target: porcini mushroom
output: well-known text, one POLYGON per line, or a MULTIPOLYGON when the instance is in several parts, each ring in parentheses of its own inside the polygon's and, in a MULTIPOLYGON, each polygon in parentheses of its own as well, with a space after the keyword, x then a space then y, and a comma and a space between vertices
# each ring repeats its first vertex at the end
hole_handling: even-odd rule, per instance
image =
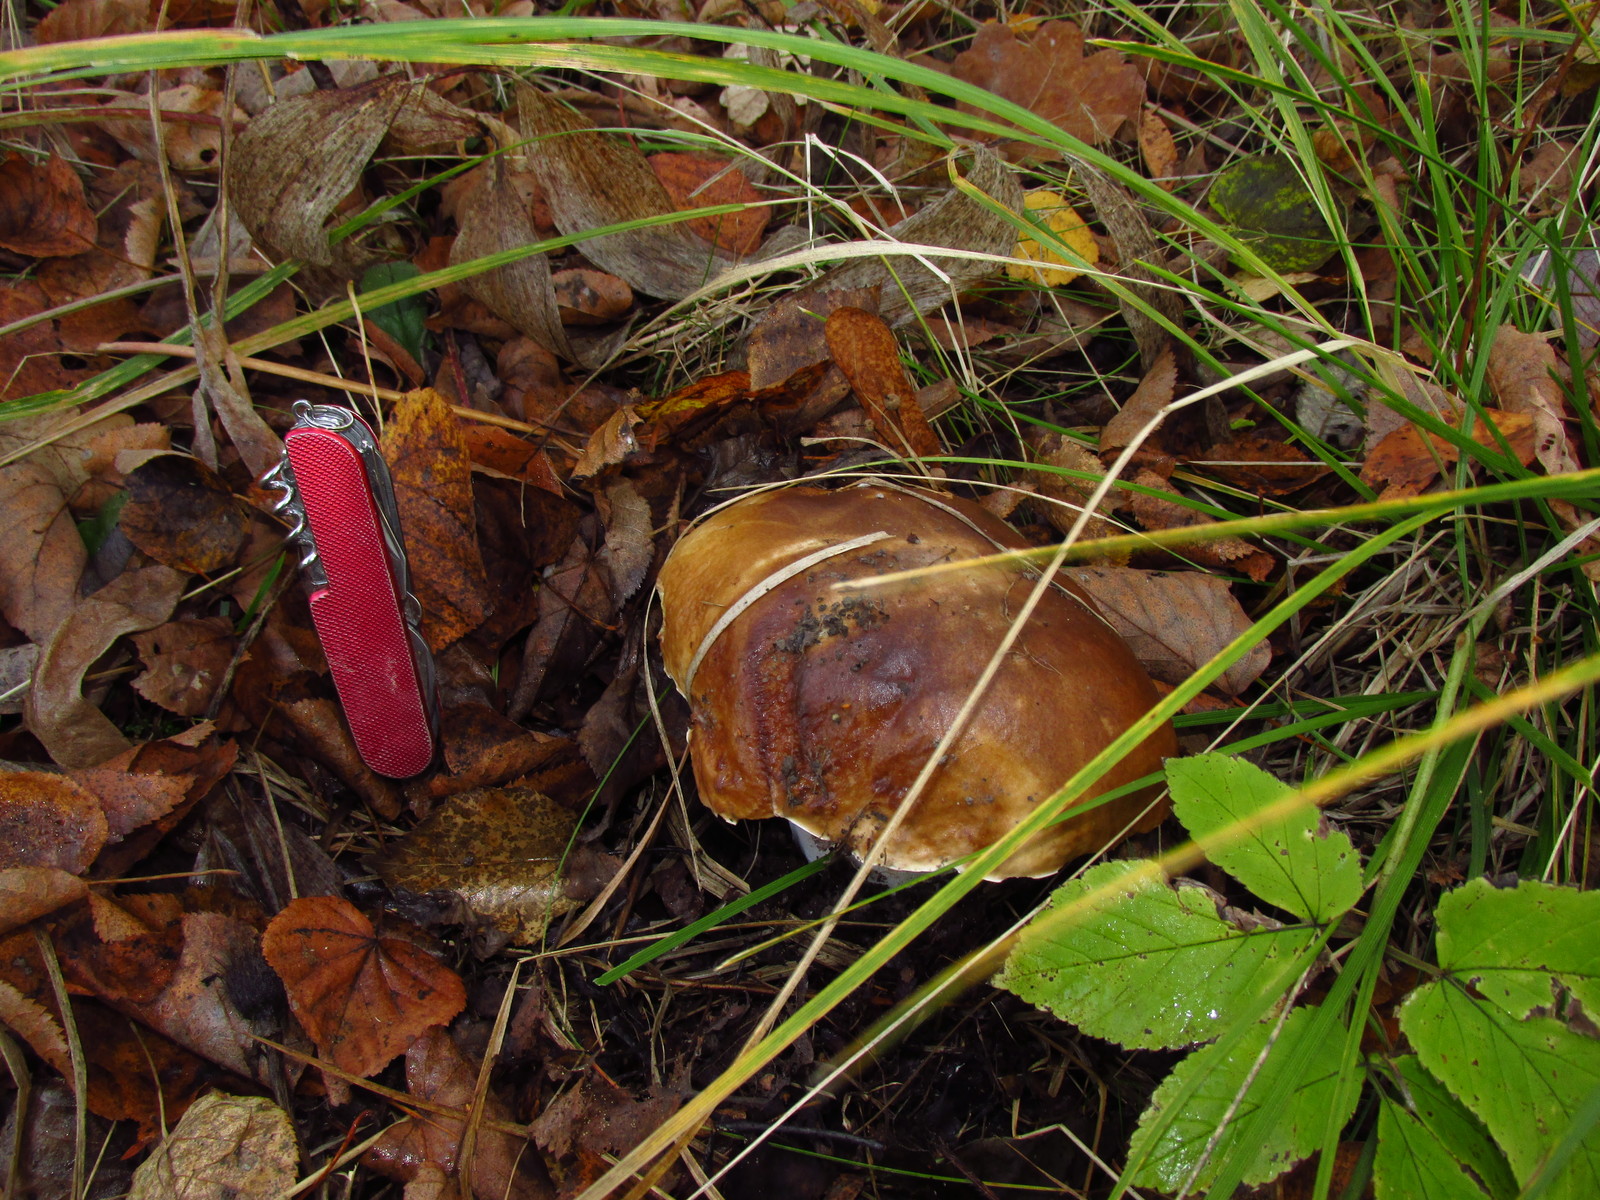
MULTIPOLYGON (((797 486, 747 497, 713 513, 677 543, 659 574, 664 665, 691 705, 691 754, 701 800, 728 820, 782 816, 812 835, 861 854, 885 826, 969 693, 1033 585, 1029 574, 1014 564, 987 565, 841 594, 834 583, 970 558, 1024 545, 1011 527, 971 502, 915 488, 879 483, 833 490, 797 486)), ((1124 642, 1067 581, 1051 588, 1016 641, 967 726, 885 848, 880 863, 899 872, 933 870, 995 843, 1156 702, 1156 689, 1124 642)), ((1046 829, 1008 858, 989 878, 1050 875, 1072 858, 1101 849, 1125 829, 1148 830, 1166 815, 1147 787, 1046 829)), ((1176 746, 1171 726, 1162 726, 1086 792, 1095 797, 1155 771, 1176 746)))

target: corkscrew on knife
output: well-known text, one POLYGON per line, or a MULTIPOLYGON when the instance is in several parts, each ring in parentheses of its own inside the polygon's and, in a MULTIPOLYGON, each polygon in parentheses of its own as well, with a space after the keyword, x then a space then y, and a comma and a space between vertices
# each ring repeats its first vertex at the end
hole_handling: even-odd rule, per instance
POLYGON ((375 772, 398 779, 416 775, 428 767, 437 745, 437 705, 433 658, 420 632, 420 604, 410 591, 409 571, 392 481, 371 429, 351 410, 301 401, 294 403, 296 422, 285 436, 285 457, 262 477, 262 483, 285 493, 274 508, 292 521, 290 535, 302 549, 300 568, 310 596, 311 613, 354 742, 363 761, 375 772))

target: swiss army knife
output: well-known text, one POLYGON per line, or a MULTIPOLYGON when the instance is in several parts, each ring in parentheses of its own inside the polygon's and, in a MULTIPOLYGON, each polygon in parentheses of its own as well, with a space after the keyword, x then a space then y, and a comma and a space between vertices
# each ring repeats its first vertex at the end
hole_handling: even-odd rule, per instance
POLYGON ((433 661, 419 628, 421 606, 409 589, 409 572, 392 480, 369 425, 351 410, 299 400, 293 405, 297 423, 286 433, 284 459, 263 477, 263 483, 285 493, 274 507, 293 523, 290 533, 302 550, 300 566, 309 594, 310 609, 353 740, 365 764, 381 775, 404 779, 424 771, 434 756, 437 740, 437 708, 433 661))

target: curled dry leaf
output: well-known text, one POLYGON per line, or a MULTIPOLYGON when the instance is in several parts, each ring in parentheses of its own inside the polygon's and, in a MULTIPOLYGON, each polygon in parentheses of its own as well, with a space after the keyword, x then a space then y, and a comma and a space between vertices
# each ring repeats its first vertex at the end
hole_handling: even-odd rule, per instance
POLYGON ((793 297, 795 305, 811 307, 816 297, 829 292, 853 289, 876 289, 880 297, 879 313, 890 326, 899 326, 950 301, 967 284, 996 273, 991 257, 1007 255, 1015 243, 1014 223, 993 210, 992 205, 1018 213, 1023 205, 1023 189, 1001 159, 989 150, 976 146, 969 148, 970 162, 966 169, 966 184, 986 194, 992 204, 981 204, 956 187, 887 230, 886 238, 905 243, 974 251, 985 258, 916 257, 900 254, 851 261, 831 270, 793 297))
MULTIPOLYGON (((431 1168, 444 1176, 454 1175, 460 1167, 472 1195, 481 1200, 542 1200, 555 1195, 542 1168, 521 1139, 480 1123, 477 1128, 472 1164, 464 1169, 460 1159, 467 1122, 475 1103, 479 1067, 458 1048, 445 1030, 429 1029, 406 1052, 407 1091, 414 1097, 454 1111, 404 1119, 388 1129, 362 1160, 364 1164, 392 1178, 410 1183, 431 1168)), ((483 1116, 492 1122, 509 1123, 510 1113, 492 1091, 485 1098, 483 1116)))
POLYGON ((221 476, 191 455, 168 453, 150 457, 127 475, 128 498, 119 517, 119 526, 135 546, 157 562, 181 571, 204 574, 218 571, 234 563, 248 535, 248 511, 221 476))
POLYGON ((210 709, 217 689, 233 661, 236 641, 231 622, 226 617, 206 617, 172 622, 133 637, 146 670, 133 680, 132 686, 142 696, 170 712, 193 717, 203 716, 210 709))
POLYGON ((0 868, 50 868, 81 876, 93 862, 108 838, 108 827, 102 808, 94 795, 64 775, 32 771, 0 771, 0 868))
POLYGON ((381 447, 393 473, 395 491, 412 572, 413 590, 423 607, 423 631, 430 647, 436 651, 477 628, 487 618, 489 586, 477 540, 470 457, 461 425, 445 398, 430 388, 408 393, 397 405, 384 430, 381 447))
POLYGON ((236 1096, 213 1092, 197 1099, 153 1153, 136 1168, 127 1200, 252 1200, 281 1195, 293 1189, 300 1157, 290 1117, 269 1099, 257 1096, 236 1096))
POLYGON ((85 199, 82 182, 66 161, 54 155, 37 165, 14 153, 0 163, 0 248, 37 258, 78 255, 95 246, 97 222, 85 199))
POLYGON ((325 1057, 340 1069, 365 1077, 376 1073, 431 1026, 446 1024, 464 1008, 466 996, 460 977, 424 950, 400 937, 380 936, 368 919, 349 902, 333 897, 295 899, 271 921, 262 939, 263 954, 285 985, 291 1010, 325 1057))
MULTIPOLYGON (((1084 33, 1071 21, 1051 21, 1025 33, 998 21, 981 25, 970 48, 957 55, 952 66, 952 75, 1017 103, 1084 142, 1097 146, 1113 138, 1126 122, 1138 119, 1145 93, 1144 77, 1116 50, 1103 50, 1084 58, 1084 33)), ((1061 152, 1018 142, 1006 147, 1011 156, 1047 161, 1061 158, 1061 152)), ((964 111, 980 111, 963 103, 964 111)))
MULTIPOLYGON (((18 866, 0 868, 0 935, 84 897, 87 893, 86 884, 76 875, 57 866, 18 866)), ((0 788, 4 788, 4 781, 0 778, 0 788)))
MULTIPOLYGON (((1064 571, 1089 595, 1102 614, 1109 620, 1153 678, 1172 684, 1180 683, 1252 624, 1223 580, 1201 572, 1142 571, 1130 568, 1071 566, 1064 571)), ((1271 659, 1271 649, 1264 640, 1226 671, 1216 684, 1231 695, 1237 695, 1263 674, 1271 659)))
POLYGON ((735 203, 753 205, 744 211, 720 216, 696 218, 687 222, 689 230, 731 255, 741 257, 753 254, 759 249, 770 218, 770 209, 762 203, 764 197, 730 159, 678 152, 664 152, 651 155, 648 162, 673 204, 680 209, 735 203))
POLYGON ((804 369, 829 360, 830 356, 825 333, 825 322, 831 314, 841 308, 850 307, 877 312, 880 288, 862 287, 818 292, 808 288, 804 297, 793 295, 782 297, 760 314, 747 340, 750 388, 761 389, 783 385, 804 369))
MULTIPOLYGON (((564 234, 577 234, 602 226, 672 213, 678 210, 641 153, 629 143, 600 133, 565 106, 524 83, 518 87, 518 113, 524 136, 537 142, 530 150, 530 163, 548 200, 554 222, 564 234)), ((728 267, 727 259, 680 223, 635 229, 580 243, 584 256, 646 295, 670 299, 685 297, 728 267)))
POLYGON ((847 306, 834 311, 825 322, 825 337, 830 354, 845 375, 881 439, 893 452, 913 459, 940 454, 940 442, 918 404, 916 392, 899 357, 899 348, 893 333, 881 318, 862 309, 847 306))
POLYGON ((151 565, 125 573, 81 602, 57 629, 42 654, 24 709, 26 725, 56 762, 68 768, 94 766, 127 749, 130 743, 120 730, 81 694, 84 678, 90 667, 123 635, 150 629, 169 619, 188 577, 163 565, 151 565))
POLYGON ((1505 325, 1497 329, 1489 357, 1487 375, 1491 389, 1507 412, 1530 416, 1533 424, 1535 457, 1550 475, 1568 473, 1580 469, 1564 426, 1569 407, 1555 373, 1559 368, 1555 350, 1545 338, 1505 325))
POLYGON ((575 831, 576 814, 529 788, 510 787, 470 790, 448 800, 407 835, 384 849, 372 862, 373 869, 390 885, 421 894, 444 889, 459 894, 470 909, 518 945, 537 944, 551 919, 570 907, 562 888, 562 864, 575 831))

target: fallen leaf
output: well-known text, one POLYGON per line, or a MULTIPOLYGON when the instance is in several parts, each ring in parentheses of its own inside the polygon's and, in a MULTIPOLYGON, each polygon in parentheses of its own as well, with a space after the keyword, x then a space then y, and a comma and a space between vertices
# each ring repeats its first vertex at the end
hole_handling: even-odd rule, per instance
MULTIPOLYGON (((1077 522, 1084 506, 1097 486, 1096 482, 1049 471, 1037 471, 1031 478, 1039 495, 1053 502, 1043 507, 1045 517, 1064 535, 1069 534, 1077 522)), ((1081 443, 1065 435, 1052 433, 1037 438, 1035 449, 1041 465, 1073 471, 1099 479, 1106 473, 1101 461, 1081 443)), ((1108 520, 1115 502, 1114 491, 1101 500, 1099 508, 1084 525, 1080 540, 1089 541, 1118 535, 1125 531, 1108 520)))
POLYGON ((890 254, 848 262, 829 271, 792 297, 799 307, 813 307, 814 298, 829 292, 857 289, 876 289, 880 298, 878 312, 889 325, 897 327, 949 302, 969 283, 997 273, 991 258, 1008 254, 1015 242, 1015 226, 996 207, 1016 213, 1023 207, 1023 192, 1019 183, 998 155, 980 146, 970 146, 963 152, 971 156, 965 182, 989 198, 983 205, 958 188, 951 188, 904 220, 887 229, 885 240, 974 251, 978 257, 948 258, 924 253, 937 272, 916 257, 903 254, 890 254))
POLYGON ((1120 450, 1130 444, 1134 437, 1158 420, 1158 415, 1174 399, 1177 377, 1175 356, 1169 347, 1159 357, 1142 379, 1134 392, 1101 431, 1100 446, 1102 451, 1120 450))
POLYGON ((0 526, 0 614, 39 645, 47 642, 77 605, 77 587, 88 561, 87 550, 67 507, 69 480, 64 480, 60 468, 45 455, 37 453, 0 469, 0 507, 6 515, 0 526))
POLYGON ((612 603, 609 575, 588 543, 580 533, 561 562, 548 573, 539 594, 539 613, 525 647, 522 666, 507 714, 513 720, 525 719, 535 703, 553 692, 582 667, 602 631, 608 630, 615 613, 612 603))
POLYGON ((295 899, 269 923, 262 941, 263 954, 284 983, 292 1012, 331 1064, 363 1078, 375 1074, 431 1026, 446 1024, 462 1010, 467 996, 459 976, 411 942, 392 936, 380 936, 366 917, 350 903, 333 896, 295 899))
POLYGON ((558 497, 565 494, 549 462, 548 452, 543 446, 500 427, 478 423, 469 423, 464 426, 464 436, 474 468, 486 469, 501 476, 534 486, 558 497))
POLYGON ((576 814, 525 787, 476 789, 451 797, 402 839, 391 844, 372 860, 372 869, 390 885, 421 894, 443 889, 459 894, 473 912, 507 936, 514 945, 538 944, 551 919, 571 907, 562 890, 562 865, 575 831, 576 814))
POLYGON ((619 607, 640 588, 654 559, 653 522, 649 505, 633 482, 625 478, 619 478, 608 485, 598 497, 606 532, 600 556, 611 578, 613 601, 619 607))
MULTIPOLYGON (((1143 571, 1130 568, 1070 566, 1064 572, 1081 587, 1124 639, 1153 678, 1168 683, 1179 684, 1252 624, 1224 581, 1202 572, 1143 571)), ((1271 659, 1271 648, 1263 640, 1220 676, 1216 684, 1230 695, 1237 695, 1263 674, 1271 659)))
POLYGON ((469 450, 460 422, 444 397, 429 388, 407 394, 396 406, 384 429, 381 449, 391 468, 402 529, 411 566, 412 588, 423 608, 422 630, 430 648, 438 650, 477 628, 487 618, 489 584, 477 542, 469 450))
POLYGON ((861 287, 818 292, 808 289, 804 297, 792 294, 783 297, 768 307, 757 319, 746 344, 749 367, 748 388, 761 389, 783 385, 802 370, 829 360, 825 329, 826 319, 840 308, 851 307, 877 312, 879 288, 861 287))
POLYGON ((1228 442, 1211 446, 1197 465, 1203 465, 1209 473, 1238 487, 1255 491, 1259 494, 1277 496, 1293 492, 1325 476, 1329 469, 1286 442, 1247 433, 1236 436, 1228 442))
POLYGON ((133 688, 142 696, 169 711, 186 716, 203 716, 209 711, 217 690, 233 660, 236 642, 231 621, 224 617, 206 617, 172 622, 132 637, 146 670, 132 681, 133 688))
POLYGON ((24 1040, 42 1059, 65 1079, 73 1079, 71 1054, 59 1021, 44 1006, 25 996, 9 982, 0 981, 0 1022, 24 1040))
MULTIPOLYGON (((530 163, 549 202, 553 220, 565 235, 579 234, 598 227, 678 211, 642 154, 628 142, 602 134, 562 104, 526 84, 518 84, 518 114, 524 136, 536 143, 530 150, 530 163)), ((646 295, 667 299, 683 298, 728 267, 728 260, 680 223, 641 228, 578 243, 585 257, 646 295)))
POLYGON ((642 1101, 609 1080, 587 1072, 577 1084, 553 1100, 528 1128, 537 1143, 557 1159, 584 1153, 592 1155, 625 1155, 678 1109, 681 1099, 674 1089, 658 1086, 642 1101))
MULTIPOLYGON (((446 1177, 457 1174, 467 1120, 477 1100, 478 1065, 464 1054, 444 1030, 429 1029, 406 1052, 407 1091, 416 1098, 457 1112, 405 1118, 391 1127, 363 1157, 363 1164, 389 1177, 409 1183, 431 1168, 446 1177)), ((555 1194, 535 1154, 527 1153, 525 1141, 484 1123, 477 1126, 472 1165, 462 1172, 477 1200, 542 1200, 555 1194)), ((507 1123, 511 1117, 504 1103, 492 1091, 484 1098, 483 1115, 488 1122, 507 1123)))
POLYGON ((149 0, 66 0, 61 5, 43 15, 34 31, 34 40, 41 44, 55 43, 144 32, 152 28, 149 0))
MULTIPOLYGON (((1099 261, 1099 244, 1084 221, 1059 193, 1046 189, 1036 189, 1025 194, 1025 206, 1031 220, 1043 225, 1091 267, 1099 261)), ((1019 238, 1011 257, 1031 260, 1042 265, 1033 268, 1008 262, 1005 269, 1006 278, 1033 283, 1045 287, 1063 286, 1079 278, 1082 272, 1078 266, 1031 236, 1019 238)))
MULTIPOLYGON (((1455 445, 1441 437, 1407 424, 1387 435, 1368 453, 1360 474, 1362 481, 1372 485, 1383 485, 1379 498, 1385 500, 1419 495, 1439 478, 1441 472, 1459 461, 1460 451, 1455 445)), ((1525 466, 1533 461, 1535 450, 1535 422, 1530 415, 1484 408, 1473 428, 1472 439, 1487 448, 1500 450, 1502 436, 1511 447, 1512 454, 1525 466)))
POLYGON ((156 561, 180 571, 204 574, 215 572, 233 564, 248 535, 248 516, 246 508, 220 476, 192 455, 170 452, 149 458, 127 475, 128 499, 119 516, 119 526, 133 544, 156 561))
MULTIPOLYGON (((566 742, 562 737, 526 729, 489 704, 478 701, 465 701, 446 705, 441 716, 440 738, 446 770, 408 785, 408 795, 434 800, 477 788, 501 784, 539 769, 560 753, 566 742)), ((416 804, 418 809, 427 809, 427 804, 416 804)))
POLYGON ((156 627, 169 618, 185 586, 187 576, 162 565, 152 565, 126 572, 86 599, 62 622, 44 648, 24 710, 25 724, 55 761, 66 768, 94 766, 127 749, 131 743, 115 725, 81 694, 86 673, 120 636, 156 627))
POLYGON ((634 300, 632 291, 622 279, 605 272, 579 268, 555 272, 551 277, 561 321, 567 325, 596 325, 610 323, 620 318, 632 308, 634 300))
POLYGON ((1562 389, 1554 374, 1558 366, 1555 350, 1545 338, 1523 332, 1508 324, 1498 328, 1489 355, 1487 377, 1490 387, 1506 412, 1529 415, 1533 423, 1535 457, 1550 475, 1569 473, 1580 469, 1565 427, 1568 405, 1562 389))
MULTIPOLYGON (((1024 34, 1007 23, 990 21, 980 25, 971 47, 956 56, 950 71, 957 79, 977 85, 1019 104, 1076 138, 1095 146, 1110 140, 1126 122, 1138 119, 1145 96, 1144 77, 1116 50, 1103 50, 1085 58, 1083 31, 1072 21, 1050 21, 1024 34)), ((1011 156, 1046 162, 1061 158, 1061 152, 1024 143, 1014 143, 1006 148, 1011 156)), ((961 104, 963 111, 979 112, 970 105, 961 104)))
MULTIPOLYGON (((1235 536, 1220 539, 1198 540, 1175 549, 1185 558, 1205 566, 1224 567, 1240 571, 1258 582, 1270 574, 1274 561, 1271 555, 1235 536)), ((1131 505, 1134 515, 1143 527, 1150 530, 1164 530, 1202 526, 1217 523, 1214 518, 1176 500, 1169 500, 1162 496, 1140 492, 1133 495, 1131 505)), ((1133 483, 1168 495, 1177 496, 1177 492, 1166 479, 1150 470, 1141 470, 1133 483)))
POLYGON ((688 229, 732 256, 741 257, 753 254, 759 249, 772 211, 763 203, 764 197, 730 159, 679 152, 663 152, 648 156, 649 165, 678 210, 724 204, 745 204, 753 206, 740 212, 714 217, 700 217, 687 222, 688 229))
MULTIPOLYGON (((70 351, 63 339, 60 322, 51 321, 33 325, 0 340, 0 399, 12 399, 70 387, 93 374, 96 368, 93 363, 66 365, 61 357, 70 351)), ((34 316, 53 305, 36 279, 25 279, 0 286, 0 322, 7 323, 34 316)))
POLYGON ((172 770, 140 771, 133 769, 144 747, 133 747, 98 766, 74 770, 70 777, 96 797, 107 822, 109 841, 119 841, 138 829, 167 815, 186 799, 197 778, 192 774, 172 770))
POLYGON ((1176 185, 1172 177, 1176 175, 1179 159, 1178 150, 1172 134, 1166 123, 1154 108, 1146 108, 1141 115, 1138 140, 1147 176, 1169 191, 1176 185))
POLYGON ((835 310, 825 322, 825 336, 830 354, 849 381, 856 396, 883 441, 893 453, 915 459, 938 455, 943 450, 936 435, 918 404, 916 394, 899 357, 899 345, 887 324, 879 317, 860 308, 846 307, 835 310))
MULTIPOLYGON (((225 108, 228 99, 222 91, 192 83, 182 83, 159 90, 155 102, 162 114, 161 141, 168 162, 174 170, 191 174, 213 172, 221 165, 222 121, 230 119, 225 108), (185 120, 181 118, 197 116, 201 120, 185 120)), ((98 123, 102 129, 120 142, 134 156, 148 162, 157 158, 157 148, 148 114, 149 96, 130 93, 104 95, 105 107, 133 109, 142 115, 128 118, 107 116, 98 123)), ((230 117, 235 124, 243 124, 248 116, 235 106, 230 117)))
POLYGON ((380 814, 391 819, 399 815, 402 807, 398 785, 372 771, 359 756, 338 703, 333 697, 313 688, 305 676, 292 678, 279 686, 274 697, 274 710, 287 721, 306 753, 321 763, 380 814))
POLYGON ((40 867, 81 875, 87 871, 108 839, 107 821, 95 796, 64 775, 32 771, 0 771, 0 868, 40 867))
MULTIPOLYGON (((86 884, 73 873, 56 866, 18 866, 0 868, 0 935, 84 897, 87 893, 86 884)), ((0 797, 0 812, 5 811, 5 801, 0 797)), ((0 778, 0 788, 4 788, 4 780, 0 778)))
POLYGON ((85 199, 82 181, 65 159, 53 155, 37 166, 21 155, 10 154, 0 164, 0 248, 36 258, 77 255, 94 247, 97 228, 96 218, 85 199))
POLYGON ((266 1097, 243 1097, 214 1092, 198 1098, 150 1156, 135 1169, 128 1200, 260 1200, 289 1191, 296 1181, 299 1151, 290 1117, 266 1097))
POLYGON ((570 476, 572 482, 577 483, 600 474, 609 468, 620 465, 642 450, 636 431, 642 422, 639 412, 625 405, 606 420, 589 438, 570 476))

